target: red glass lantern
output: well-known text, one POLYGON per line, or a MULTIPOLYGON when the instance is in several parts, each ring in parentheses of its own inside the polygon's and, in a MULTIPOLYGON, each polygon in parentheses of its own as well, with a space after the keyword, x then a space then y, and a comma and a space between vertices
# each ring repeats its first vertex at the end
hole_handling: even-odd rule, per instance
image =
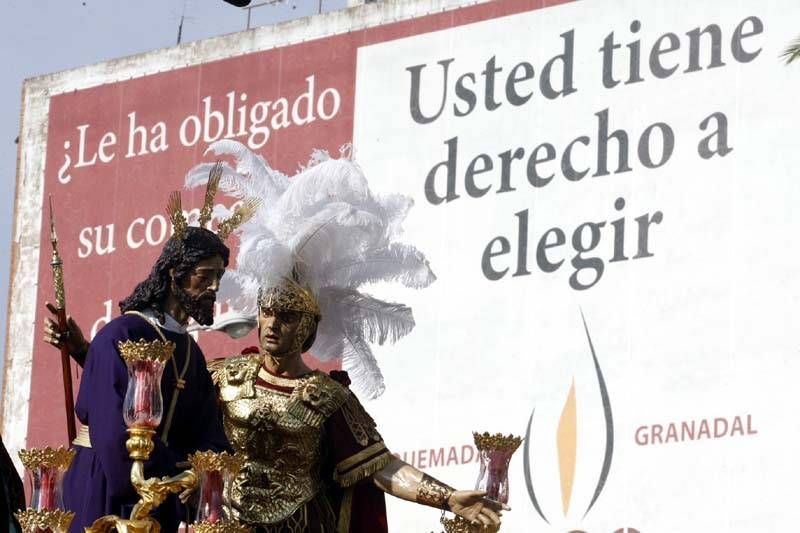
POLYGON ((118 346, 121 355, 127 366, 128 374, 128 384, 123 404, 123 415, 126 425, 130 428, 155 430, 160 423, 163 415, 163 403, 160 384, 166 361, 172 356, 175 347, 174 343, 167 341, 147 341, 141 340, 120 342, 118 346))
POLYGON ((479 452, 481 461, 479 475, 476 484, 476 490, 486 491, 487 498, 507 504, 509 496, 508 471, 511 457, 521 443, 523 439, 511 435, 505 436, 498 434, 491 435, 487 433, 480 434, 474 433, 474 442, 479 452))
POLYGON ((188 458, 193 470, 198 477, 198 488, 199 498, 197 511, 193 528, 197 531, 218 531, 223 524, 225 531, 239 531, 239 526, 233 519, 228 498, 230 487, 234 479, 241 469, 246 458, 240 454, 231 455, 226 452, 219 453, 209 452, 197 452, 188 458))
POLYGON ((25 533, 59 533, 66 532, 75 514, 65 510, 62 495, 62 486, 64 474, 70 465, 75 455, 75 451, 60 447, 56 449, 47 447, 42 449, 20 450, 19 456, 28 473, 31 495, 30 506, 25 510, 15 515, 18 519, 25 533))
MULTIPOLYGON (((486 492, 486 497, 504 504, 508 503, 509 493, 508 473, 510 460, 513 454, 522 442, 522 438, 511 435, 480 433, 473 433, 475 445, 480 455, 480 469, 475 489, 486 492)), ((495 533, 499 532, 499 526, 476 524, 460 516, 448 518, 443 514, 440 521, 447 533, 495 533)))

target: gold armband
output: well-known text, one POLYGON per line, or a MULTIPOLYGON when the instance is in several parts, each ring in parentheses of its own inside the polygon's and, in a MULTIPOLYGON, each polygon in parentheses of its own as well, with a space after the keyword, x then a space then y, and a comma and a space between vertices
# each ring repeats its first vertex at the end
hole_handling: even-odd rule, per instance
POLYGON ((448 501, 454 490, 453 488, 440 482, 425 473, 418 486, 416 496, 416 502, 428 506, 449 511, 450 507, 448 501))

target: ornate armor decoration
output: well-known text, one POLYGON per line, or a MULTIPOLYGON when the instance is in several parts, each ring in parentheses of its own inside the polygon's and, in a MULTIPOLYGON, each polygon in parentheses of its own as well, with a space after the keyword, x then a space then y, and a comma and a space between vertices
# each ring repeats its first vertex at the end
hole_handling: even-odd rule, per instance
POLYGON ((280 284, 272 286, 268 288, 259 288, 258 297, 258 304, 261 309, 269 309, 273 308, 277 309, 290 310, 310 315, 318 320, 320 317, 320 310, 317 300, 312 291, 289 278, 284 278, 280 284))
POLYGON ((323 373, 314 371, 299 379, 285 379, 268 374, 261 366, 261 355, 244 355, 210 363, 212 376, 220 391, 225 430, 233 447, 247 455, 247 461, 234 483, 231 494, 237 519, 253 524, 273 524, 287 519, 302 506, 314 498, 324 488, 320 473, 322 463, 323 427, 325 420, 346 403, 350 394, 344 387, 323 373), (258 376, 274 387, 267 388, 254 385, 258 376))

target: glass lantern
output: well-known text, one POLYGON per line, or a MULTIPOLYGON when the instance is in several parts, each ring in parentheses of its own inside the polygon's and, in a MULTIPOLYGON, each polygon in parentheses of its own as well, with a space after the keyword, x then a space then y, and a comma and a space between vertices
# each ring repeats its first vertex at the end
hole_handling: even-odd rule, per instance
MULTIPOLYGON (((486 491, 486 498, 507 504, 509 497, 508 469, 511 457, 522 442, 522 438, 511 435, 481 433, 473 432, 475 445, 480 455, 480 468, 475 490, 486 491)), ((444 528, 446 533, 495 533, 499 532, 499 526, 475 524, 459 516, 448 518, 443 514, 440 521, 444 528)))
POLYGON ((123 415, 126 425, 130 428, 155 430, 160 423, 163 415, 163 404, 160 384, 166 361, 172 356, 175 346, 173 342, 139 340, 120 342, 118 346, 121 355, 126 364, 128 372, 128 384, 123 404, 123 415))
POLYGON ((225 508, 224 495, 224 485, 223 472, 218 470, 210 470, 201 473, 199 477, 199 498, 197 514, 195 518, 196 522, 202 522, 215 523, 228 519, 228 514, 225 508))
POLYGON ((48 447, 39 449, 20 450, 19 456, 28 473, 28 478, 30 482, 30 506, 24 511, 15 514, 25 533, 59 533, 66 532, 74 516, 73 512, 67 512, 63 505, 62 490, 63 478, 75 455, 75 451, 61 447, 55 449, 48 447))
POLYGON ((75 455, 75 451, 61 447, 55 449, 47 447, 42 449, 20 450, 19 456, 29 475, 31 497, 30 508, 34 510, 65 510, 62 498, 62 484, 64 474, 70 465, 75 455))
POLYGON ((487 492, 487 498, 507 504, 509 497, 508 470, 511 457, 522 442, 521 438, 510 435, 506 436, 499 434, 490 435, 489 433, 473 433, 474 441, 480 455, 480 469, 475 489, 487 492))
POLYGON ((225 531, 246 531, 249 529, 240 526, 233 520, 228 496, 232 482, 243 466, 246 457, 238 453, 233 455, 226 452, 218 453, 205 451, 195 453, 188 458, 193 470, 198 477, 198 492, 199 500, 193 528, 196 531, 218 531, 223 524, 225 531))

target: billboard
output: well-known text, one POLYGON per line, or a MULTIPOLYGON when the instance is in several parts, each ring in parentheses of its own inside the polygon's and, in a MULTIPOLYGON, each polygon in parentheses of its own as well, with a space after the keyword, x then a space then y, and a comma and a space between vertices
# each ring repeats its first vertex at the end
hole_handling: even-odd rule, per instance
MULTIPOLYGON (((51 194, 57 207, 70 311, 83 326, 95 330, 116 313, 116 304, 143 277, 170 231, 162 203, 215 139, 236 138, 289 175, 318 147, 333 152, 350 141, 374 191, 404 193, 415 199, 403 238, 425 252, 439 280, 421 292, 376 285, 374 293, 412 305, 418 326, 397 345, 377 349, 388 389, 368 406, 391 449, 408 462, 462 488, 473 484, 477 469, 472 430, 524 435, 526 442, 510 463, 511 507, 502 530, 564 532, 779 531, 797 521, 789 490, 800 473, 793 450, 800 428, 792 419, 799 367, 791 308, 800 295, 796 272, 799 189, 792 172, 800 163, 793 136, 799 67, 783 65, 778 56, 795 34, 800 7, 788 0, 745 2, 667 0, 554 2, 501 0, 473 5, 431 0, 382 3, 279 27, 234 35, 31 81, 26 87, 3 417, 4 438, 12 448, 64 442, 56 353, 39 341, 50 282, 43 200, 51 194)), ((438 527, 436 512, 393 500, 388 508, 391 531, 429 531, 438 527)), ((199 336, 207 356, 231 355, 249 343, 210 333, 199 336)), ((184 205, 200 207, 203 192, 184 193, 184 205)))

